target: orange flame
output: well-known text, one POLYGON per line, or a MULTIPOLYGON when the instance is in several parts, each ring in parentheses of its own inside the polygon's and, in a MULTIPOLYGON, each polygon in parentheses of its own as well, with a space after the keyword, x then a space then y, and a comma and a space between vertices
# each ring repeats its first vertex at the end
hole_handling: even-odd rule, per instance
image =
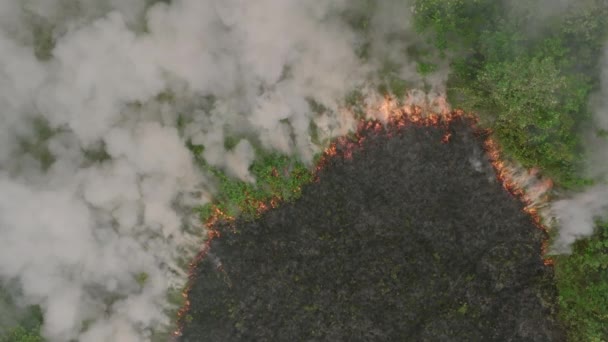
MULTIPOLYGON (((508 165, 501 157, 501 151, 497 142, 491 138, 487 138, 484 145, 497 176, 498 180, 502 183, 504 188, 524 203, 524 211, 530 216, 537 227, 547 233, 548 229, 543 223, 542 216, 540 210, 544 204, 548 202, 549 193, 552 188, 553 184, 552 180, 540 178, 538 169, 532 169, 525 172, 513 166, 508 165)), ((554 261, 546 255, 549 248, 549 244, 546 238, 542 243, 541 250, 541 254, 544 258, 544 264, 548 266, 553 265, 554 261)))
MULTIPOLYGON (((436 107, 440 107, 440 113, 429 112, 421 106, 411 104, 401 105, 390 96, 386 96, 379 104, 367 108, 367 120, 363 119, 359 122, 357 131, 354 136, 356 142, 343 138, 338 138, 325 150, 315 170, 315 181, 319 181, 319 173, 329 162, 333 158, 339 155, 346 159, 352 158, 353 151, 361 148, 365 139, 363 132, 380 132, 388 126, 399 130, 409 125, 446 128, 446 131, 441 139, 442 143, 448 143, 453 135, 448 129, 450 124, 456 120, 464 120, 471 125, 477 136, 484 138, 484 146, 499 181, 508 192, 524 203, 523 211, 527 213, 538 228, 546 232, 547 228, 542 221, 543 213, 541 209, 548 201, 548 197, 553 184, 550 179, 542 178, 538 169, 526 170, 506 161, 502 156, 499 144, 491 137, 492 131, 477 127, 478 121, 476 117, 461 110, 448 111, 446 104, 439 99, 436 107)), ((545 255, 548 250, 548 243, 545 239, 541 252, 544 258, 545 265, 550 265, 554 262, 545 255)), ((387 134, 392 134, 387 129, 387 134)))
MULTIPOLYGON (((361 119, 358 124, 358 128, 353 138, 341 137, 336 139, 324 151, 315 168, 313 180, 318 182, 321 171, 327 166, 331 159, 340 156, 346 159, 352 158, 353 152, 362 148, 365 140, 364 132, 381 132, 388 126, 400 130, 409 125, 422 126, 444 127, 446 131, 441 140, 444 143, 449 143, 452 135, 448 130, 450 124, 456 120, 465 120, 475 129, 477 134, 485 137, 484 146, 498 179, 506 190, 525 204, 523 211, 529 214, 536 226, 544 231, 548 231, 542 222, 541 207, 548 201, 548 194, 552 187, 551 179, 542 179, 537 169, 525 171, 506 162, 502 157, 498 143, 490 137, 492 131, 476 128, 478 121, 476 117, 461 110, 450 111, 442 97, 435 99, 436 103, 426 106, 430 108, 440 108, 440 113, 430 112, 421 106, 412 104, 401 105, 393 98, 387 96, 376 106, 369 106, 366 110, 366 119, 361 119)), ((234 223, 235 219, 214 205, 212 215, 204 224, 208 231, 208 238, 200 251, 188 266, 188 281, 182 294, 185 299, 184 305, 178 312, 178 326, 173 335, 175 341, 182 334, 185 322, 185 317, 190 307, 189 294, 194 282, 196 267, 201 260, 207 255, 212 240, 221 234, 213 228, 217 222, 222 221, 234 223)), ((273 198, 268 203, 249 198, 246 202, 256 208, 256 213, 259 215, 272 208, 279 206, 280 198, 273 198)), ((548 249, 548 242, 546 238, 542 243, 541 252, 544 257, 544 264, 548 266, 553 265, 553 260, 545 256, 548 249)), ((272 176, 278 176, 278 170, 272 170, 272 176)), ((223 271, 220 263, 219 269, 223 271)))
MULTIPOLYGON (((235 218, 222 211, 218 206, 214 205, 210 216, 204 224, 207 231, 207 239, 199 252, 188 265, 188 279, 181 295, 185 299, 183 306, 177 311, 177 327, 172 334, 172 340, 177 341, 179 337, 183 335, 183 330, 187 321, 186 317, 190 307, 189 295, 193 287, 196 276, 196 267, 207 255, 211 247, 212 240, 221 236, 221 232, 214 227, 219 222, 226 222, 231 224, 234 231, 235 218)), ((256 208, 256 214, 260 215, 271 208, 276 208, 280 202, 280 198, 273 198, 267 203, 249 197, 246 201, 247 204, 256 208)), ((230 286, 230 281, 220 261, 217 267, 218 271, 223 272, 228 285, 230 286)))

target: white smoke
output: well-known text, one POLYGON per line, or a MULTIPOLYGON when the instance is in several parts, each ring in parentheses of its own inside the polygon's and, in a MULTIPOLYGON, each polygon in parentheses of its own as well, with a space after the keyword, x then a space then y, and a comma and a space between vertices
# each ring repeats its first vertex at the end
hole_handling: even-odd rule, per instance
POLYGON ((601 72, 601 88, 591 99, 591 107, 593 111, 593 118, 592 131, 585 136, 586 158, 586 168, 587 176, 595 181, 596 185, 569 198, 557 201, 552 204, 552 211, 558 222, 559 234, 554 246, 555 252, 569 252, 572 244, 576 239, 587 237, 593 234, 598 219, 606 219, 608 215, 608 136, 603 136, 602 132, 608 132, 608 45, 606 45, 602 62, 600 66, 601 72))
POLYGON ((569 251, 570 246, 579 238, 583 238, 593 234, 597 218, 605 217, 608 210, 608 186, 604 185, 599 185, 591 188, 570 198, 554 202, 552 205, 552 209, 558 217, 560 226, 559 237, 555 243, 555 250, 559 252, 569 251))
MULTIPOLYGON (((167 289, 182 286, 186 275, 178 260, 192 254, 200 242, 201 229, 189 214, 193 205, 202 205, 211 198, 209 180, 197 169, 185 144, 186 139, 205 146, 204 159, 245 181, 254 181, 247 169, 255 156, 251 141, 243 140, 227 152, 223 139, 232 132, 245 132, 264 147, 287 153, 297 153, 306 161, 318 150, 309 137, 309 124, 313 120, 324 137, 343 133, 355 122, 337 108, 349 91, 365 83, 381 63, 375 54, 387 54, 397 60, 408 44, 404 39, 383 46, 383 36, 408 33, 407 15, 398 21, 382 20, 397 11, 407 14, 407 6, 381 4, 375 23, 373 50, 369 62, 363 63, 355 52, 362 39, 339 16, 350 3, 345 0, 304 1, 298 0, 176 0, 169 3, 140 0, 4 0, 0 2, 0 212, 0 280, 19 283, 24 303, 41 305, 44 316, 43 335, 50 341, 149 341, 153 329, 169 325, 167 289), (313 115, 307 99, 313 99, 329 110, 313 115), (213 97, 211 106, 201 104, 204 97, 213 97), (45 44, 53 49, 43 52, 45 44)), ((403 59, 400 75, 412 74, 412 65, 403 59)))

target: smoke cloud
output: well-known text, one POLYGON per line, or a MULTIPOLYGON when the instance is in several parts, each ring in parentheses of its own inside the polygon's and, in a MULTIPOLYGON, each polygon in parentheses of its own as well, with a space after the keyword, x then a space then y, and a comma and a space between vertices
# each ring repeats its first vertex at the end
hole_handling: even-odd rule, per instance
MULTIPOLYGON (((184 142, 205 145, 204 159, 239 179, 254 182, 248 168, 255 156, 253 144, 310 159, 319 148, 311 140, 308 127, 314 122, 322 138, 342 134, 353 127, 354 119, 338 109, 348 93, 369 83, 387 58, 398 65, 400 77, 415 76, 415 66, 404 58, 408 45, 417 42, 409 27, 409 9, 404 1, 386 1, 372 7, 367 1, 325 0, 312 2, 296 0, 182 0, 168 1, 123 0, 5 0, 0 7, 0 281, 17 285, 21 305, 40 304, 44 316, 43 335, 50 341, 147 341, 154 330, 169 324, 167 290, 182 286, 186 277, 179 261, 192 255, 201 243, 202 230, 191 209, 212 199, 212 179, 197 168, 184 142), (367 37, 347 23, 348 15, 361 15, 373 10, 367 37), (224 145, 226 136, 248 136, 229 150, 224 145), (365 58, 359 53, 366 39, 372 43, 365 58), (312 112, 310 99, 325 110, 312 112)), ((439 88, 445 76, 429 81, 439 88)))
MULTIPOLYGON (((352 90, 362 91, 369 104, 379 101, 373 85, 386 76, 386 65, 392 65, 391 76, 407 80, 410 87, 430 86, 431 92, 411 91, 406 102, 431 104, 432 110, 443 111, 448 106, 433 94, 444 92, 448 71, 447 60, 438 64, 440 71, 422 78, 416 71, 416 62, 407 58, 408 48, 426 42, 412 31, 409 1, 325 0, 311 1, 293 0, 5 0, 0 2, 0 231, 0 285, 12 291, 21 306, 40 305, 44 316, 43 335, 50 341, 150 341, 155 331, 170 329, 172 306, 167 295, 170 289, 181 289, 186 279, 183 263, 197 251, 205 233, 192 208, 214 199, 214 179, 197 168, 185 141, 204 146, 203 159, 241 181, 256 182, 249 171, 257 146, 297 156, 307 163, 320 148, 309 133, 312 122, 318 142, 342 135, 355 127, 355 117, 341 107, 352 90), (225 139, 239 137, 234 146, 227 146, 225 139)), ((551 207, 561 226, 557 247, 564 251, 577 237, 592 234, 594 221, 608 206, 608 141, 595 135, 589 143, 590 176, 600 180, 599 185, 573 197, 555 202, 551 207)), ((602 89, 595 106, 596 126, 608 131, 608 56, 604 65, 602 89)), ((0 308, 0 327, 11 317, 0 308)), ((569 2, 562 1, 551 16, 560 14, 569 2)), ((374 116, 381 119, 387 114, 380 109, 374 116)))
POLYGON ((596 184, 590 188, 569 198, 557 201, 552 204, 552 213, 557 218, 559 229, 559 235, 554 246, 555 252, 570 252, 571 244, 578 238, 586 237, 593 234, 597 220, 606 219, 608 214, 608 139, 605 134, 608 130, 608 45, 605 46, 603 59, 600 66, 601 72, 601 86, 599 91, 592 96, 590 105, 593 113, 592 131, 585 135, 586 159, 586 172, 588 177, 594 180, 596 184))

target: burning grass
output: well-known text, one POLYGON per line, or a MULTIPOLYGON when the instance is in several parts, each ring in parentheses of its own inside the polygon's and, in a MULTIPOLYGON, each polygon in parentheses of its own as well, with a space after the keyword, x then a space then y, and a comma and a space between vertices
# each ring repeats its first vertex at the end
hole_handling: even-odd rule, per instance
MULTIPOLYGON (((525 204, 524 210, 532 219, 538 228, 547 233, 549 228, 544 222, 550 222, 548 207, 553 181, 542 176, 538 168, 527 170, 516 163, 505 158, 499 144, 492 135, 492 129, 478 128, 478 121, 476 117, 461 110, 449 110, 443 98, 436 98, 436 102, 423 106, 411 104, 415 100, 409 97, 402 106, 391 96, 387 96, 379 103, 366 109, 366 119, 360 120, 356 132, 353 136, 337 138, 330 146, 326 148, 315 169, 315 180, 318 180, 318 174, 332 158, 336 157, 339 151, 342 158, 351 159, 354 150, 362 148, 365 142, 365 136, 371 132, 379 133, 386 129, 389 136, 411 125, 422 127, 439 127, 446 130, 440 142, 449 143, 452 134, 449 130, 450 124, 456 120, 465 120, 474 130, 474 134, 484 137, 484 148, 500 182, 507 191, 525 204), (429 112, 429 110, 438 110, 438 112, 429 112)), ((552 265, 553 261, 547 254, 549 247, 549 241, 545 239, 541 250, 546 265, 552 265)))
MULTIPOLYGON (((176 340, 181 336, 184 326, 192 320, 188 313, 190 306, 189 294, 196 278, 196 266, 209 255, 212 240, 221 236, 220 231, 215 228, 218 222, 231 224, 234 232, 234 224, 236 216, 250 220, 257 218, 269 209, 275 208, 282 202, 291 200, 298 197, 301 191, 301 185, 309 182, 311 176, 303 164, 297 162, 293 159, 275 154, 264 154, 252 167, 252 171, 260 185, 256 186, 245 182, 233 180, 220 171, 207 165, 203 160, 199 158, 201 166, 219 179, 221 196, 214 202, 200 208, 200 213, 207 235, 204 245, 188 266, 188 280, 181 294, 183 299, 181 308, 177 311, 177 329, 173 331, 173 339, 176 340)), ((223 272, 221 260, 215 258, 214 262, 218 271, 223 272)), ((196 148, 192 149, 200 155, 201 150, 196 148)))
MULTIPOLYGON (((461 111, 448 111, 444 105, 438 113, 429 113, 427 108, 410 104, 400 105, 394 100, 387 97, 378 106, 366 108, 367 117, 360 121, 356 132, 352 135, 336 139, 322 154, 315 168, 314 179, 316 183, 320 183, 322 174, 337 160, 350 161, 357 154, 365 153, 365 147, 369 140, 383 134, 390 138, 412 127, 434 127, 443 131, 440 142, 448 146, 458 133, 454 129, 454 123, 462 122, 471 127, 474 135, 483 139, 483 147, 498 179, 504 188, 513 196, 524 203, 523 211, 532 218, 534 225, 546 232, 542 215, 551 187, 550 180, 542 178, 536 170, 526 171, 503 160, 497 142, 491 138, 491 132, 477 127, 477 119, 461 111)), ((230 227, 229 231, 238 235, 235 216, 229 214, 218 205, 208 207, 209 213, 205 225, 210 232, 206 244, 190 266, 190 280, 184 292, 185 304, 179 313, 179 327, 173 335, 177 338, 182 335, 184 326, 194 319, 188 313, 191 308, 189 296, 193 289, 198 267, 203 259, 208 256, 213 241, 221 235, 217 226, 223 226, 222 231, 226 232, 226 227, 230 227)), ((263 200, 245 194, 244 204, 255 210, 255 217, 262 217, 268 209, 276 208, 282 199, 276 196, 263 200)), ((232 282, 219 257, 214 255, 212 259, 216 272, 222 272, 225 286, 232 287, 232 282)), ((270 172, 271 177, 279 177, 280 171, 274 167, 270 172)), ((544 258, 545 266, 550 265, 552 260, 544 258)), ((542 245, 543 254, 546 250, 546 238, 542 245)))

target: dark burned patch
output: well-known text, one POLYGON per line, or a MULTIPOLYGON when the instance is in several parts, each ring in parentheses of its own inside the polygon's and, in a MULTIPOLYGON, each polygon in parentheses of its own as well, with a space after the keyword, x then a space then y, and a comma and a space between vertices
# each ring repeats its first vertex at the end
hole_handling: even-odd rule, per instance
POLYGON ((562 334, 555 320, 554 304, 556 299, 552 268, 544 266, 540 252, 543 233, 522 210, 523 205, 504 190, 497 180, 482 152, 482 142, 463 121, 458 120, 450 125, 450 143, 443 143, 445 128, 410 126, 389 138, 385 133, 367 132, 363 148, 353 152, 352 159, 331 158, 320 173, 319 182, 308 185, 298 201, 267 212, 256 222, 236 222, 236 234, 228 226, 220 227, 222 236, 211 241, 211 253, 198 266, 198 277, 190 294, 191 308, 182 341, 562 341, 562 334))

